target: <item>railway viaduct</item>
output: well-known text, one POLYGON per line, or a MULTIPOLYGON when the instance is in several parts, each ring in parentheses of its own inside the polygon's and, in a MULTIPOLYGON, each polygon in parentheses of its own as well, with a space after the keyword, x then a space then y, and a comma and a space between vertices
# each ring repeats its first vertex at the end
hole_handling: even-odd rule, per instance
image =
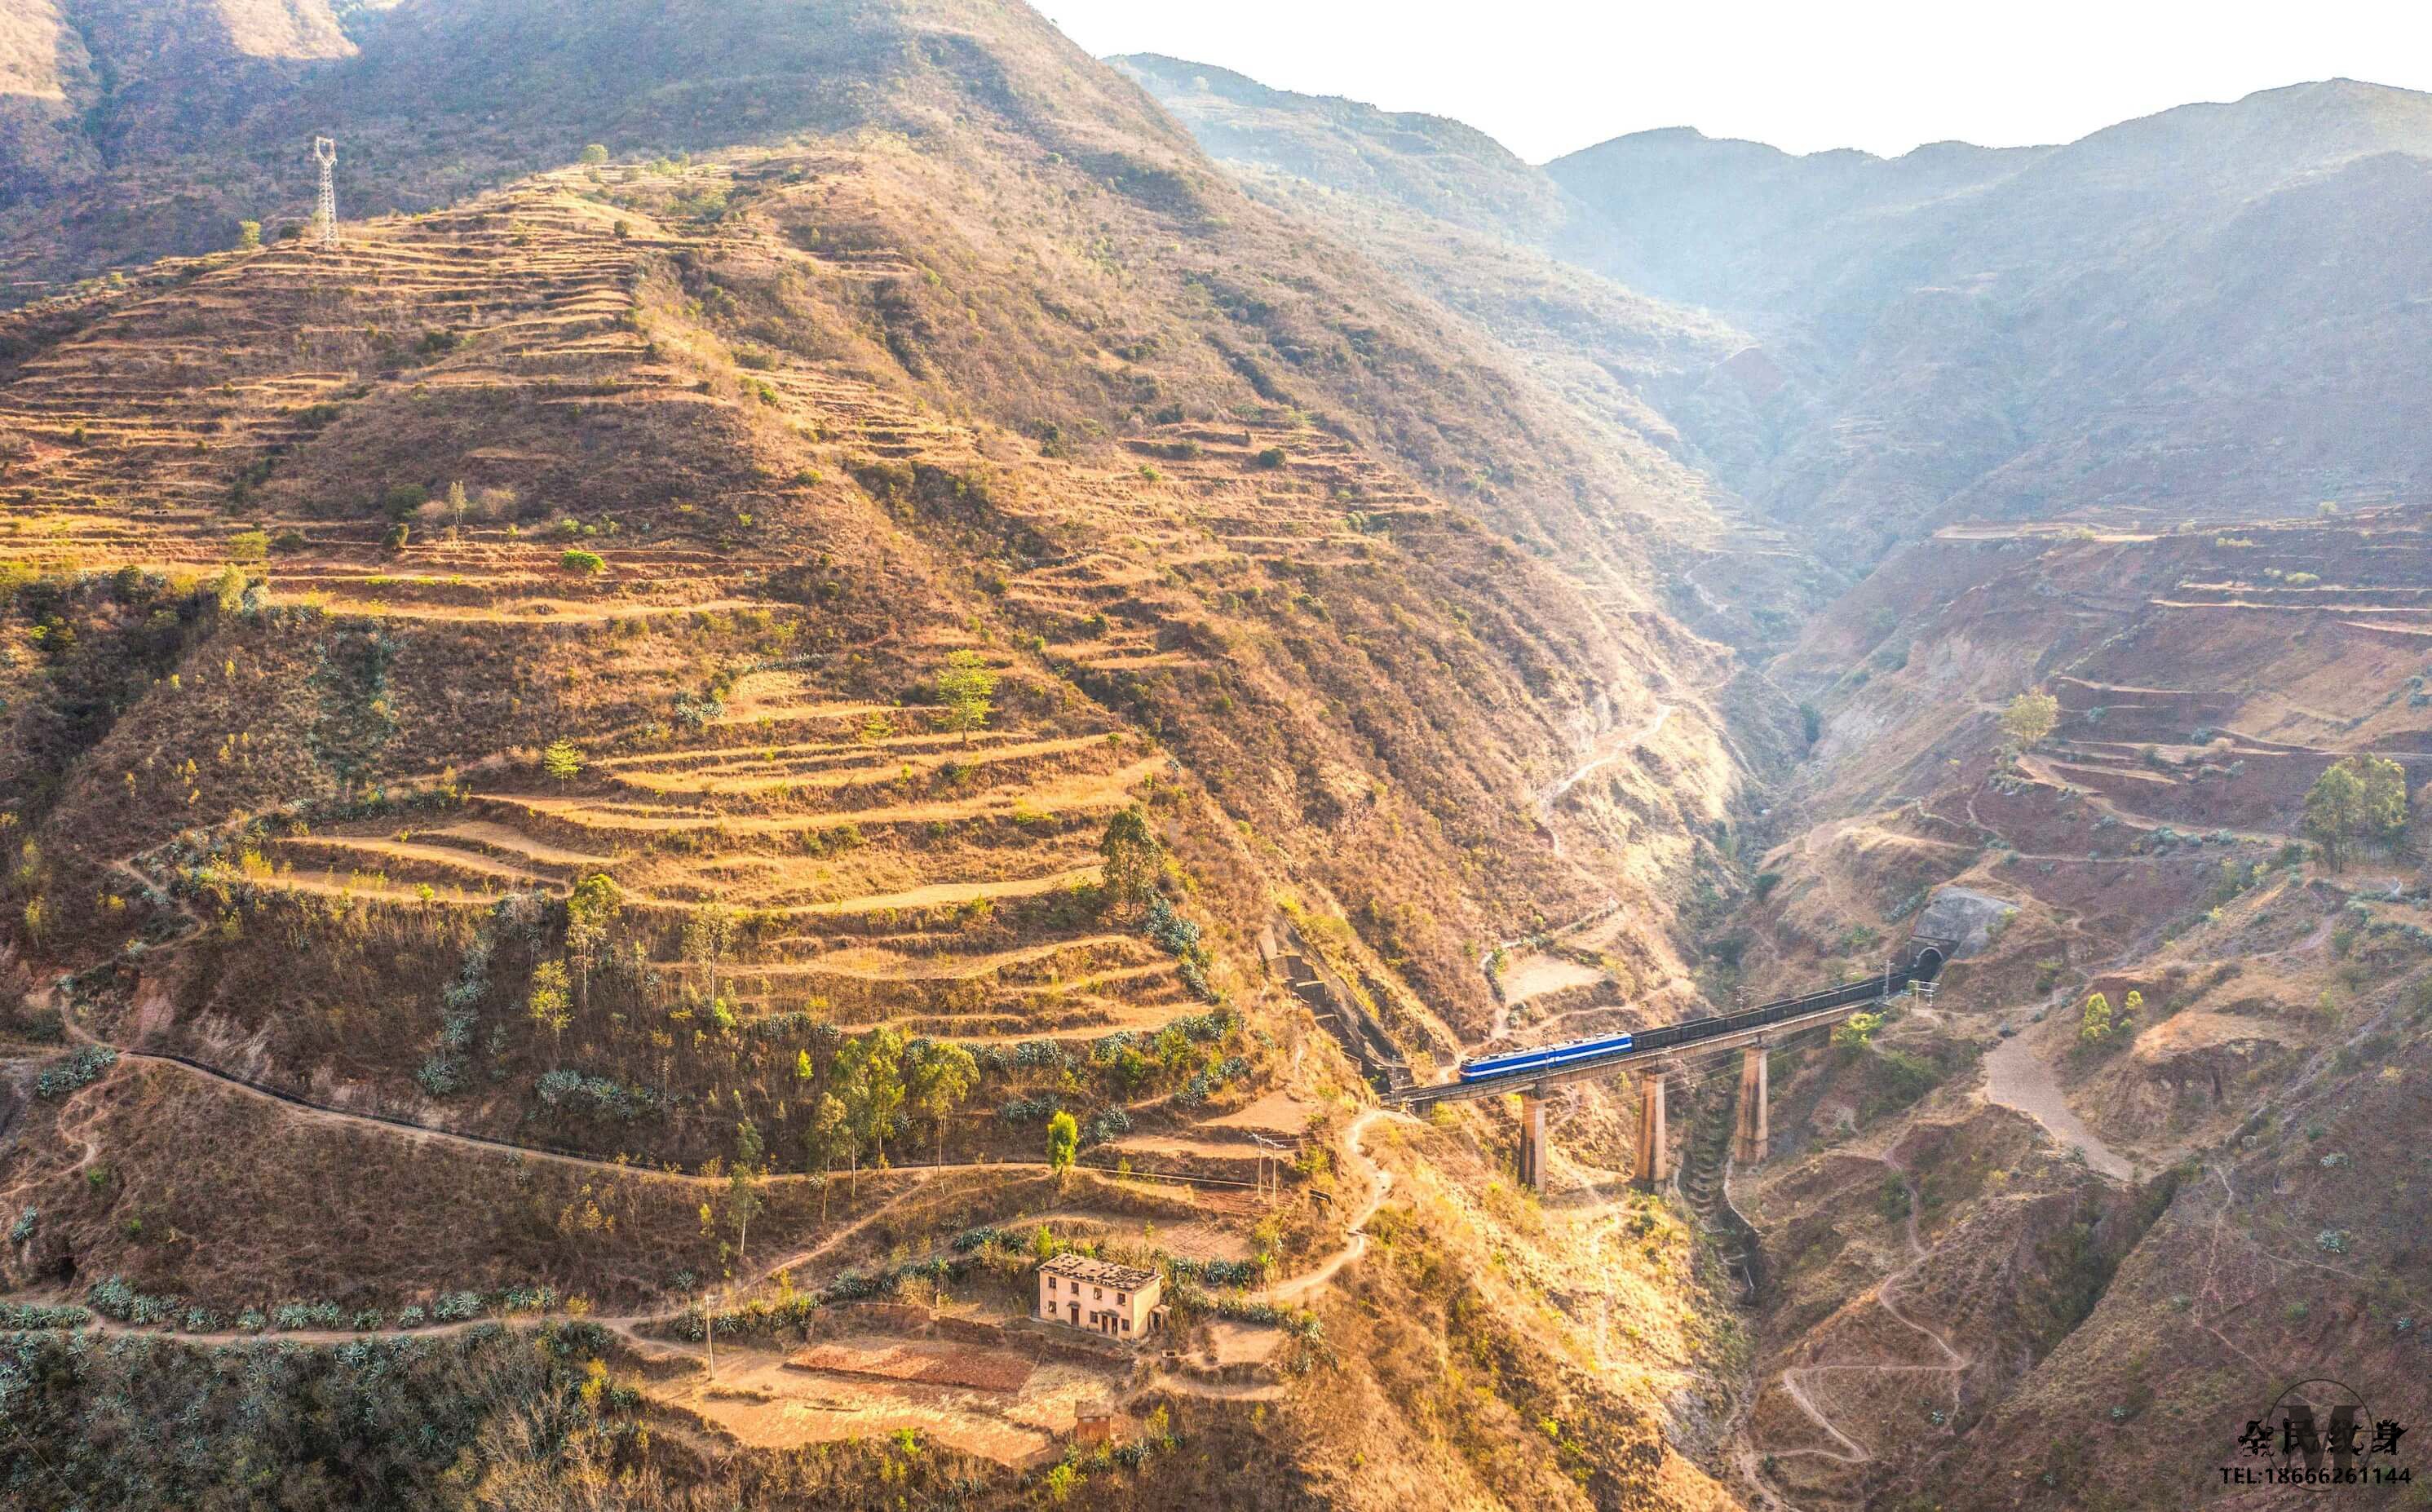
POLYGON ((1866 980, 1722 1016, 1697 1018, 1632 1033, 1630 1045, 1546 1067, 1524 1067, 1462 1080, 1388 1089, 1382 1096, 1386 1103, 1414 1110, 1449 1100, 1473 1100, 1518 1092, 1522 1100, 1518 1174, 1523 1184, 1542 1190, 1545 1168, 1545 1108, 1554 1086, 1602 1077, 1626 1068, 1639 1070, 1641 1101, 1633 1176, 1643 1184, 1658 1185, 1669 1178, 1665 1103, 1670 1083, 1691 1062, 1737 1050, 1741 1053, 1741 1081, 1733 1159, 1742 1166, 1761 1162, 1768 1145, 1766 1053, 1774 1044, 1801 1031, 1841 1021, 1852 1009, 1915 989, 1929 989, 1949 957, 1951 942, 1911 938, 1898 964, 1866 980))
POLYGON ((1769 1148, 1767 1051, 1799 1033, 1841 1021, 1851 1010, 1911 991, 1930 992, 1947 963, 1985 947, 1993 922, 2013 907, 2001 899, 1950 886, 1934 894, 1883 971, 1866 979, 1729 1014, 1696 1018, 1630 1033, 1630 1046, 1546 1067, 1526 1067, 1418 1085, 1385 1031, 1354 993, 1289 924, 1260 942, 1271 966, 1280 966, 1294 991, 1325 1017, 1367 1073, 1385 1104, 1417 1111, 1440 1102, 1519 1094, 1522 1101, 1518 1173, 1524 1184, 1542 1190, 1545 1168, 1545 1104, 1554 1087, 1630 1068, 1640 1072, 1641 1101, 1633 1173, 1640 1184, 1658 1186, 1670 1177, 1665 1108, 1669 1084, 1692 1063, 1738 1050, 1742 1058, 1733 1160, 1744 1167, 1761 1163, 1769 1148))

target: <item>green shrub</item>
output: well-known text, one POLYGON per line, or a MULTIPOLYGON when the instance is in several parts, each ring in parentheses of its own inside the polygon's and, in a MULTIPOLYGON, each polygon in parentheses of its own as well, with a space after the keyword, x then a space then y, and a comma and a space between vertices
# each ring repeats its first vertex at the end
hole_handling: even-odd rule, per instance
POLYGON ((117 1050, 105 1046, 86 1046, 42 1070, 36 1078, 36 1094, 45 1099, 58 1099, 91 1084, 110 1069, 118 1058, 117 1050))
POLYGON ((605 565, 604 559, 595 552, 577 548, 566 550, 561 560, 563 567, 567 570, 586 575, 593 575, 601 572, 605 565))

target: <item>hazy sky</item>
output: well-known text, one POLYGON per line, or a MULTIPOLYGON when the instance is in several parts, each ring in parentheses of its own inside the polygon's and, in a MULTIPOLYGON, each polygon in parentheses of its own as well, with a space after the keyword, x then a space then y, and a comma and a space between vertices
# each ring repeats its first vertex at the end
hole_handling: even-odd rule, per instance
POLYGON ((1032 0, 1069 35, 1095 55, 1149 50, 1228 67, 1277 87, 1452 116, 1482 128, 1534 161, 1633 130, 1687 124, 1713 135, 1752 138, 1800 152, 1848 145, 1893 155, 1925 142, 1958 139, 1992 145, 2059 142, 2181 103, 2232 99, 2255 90, 2336 76, 2432 90, 2432 4, 2339 1, 2066 0, 2000 6, 1977 0, 1670 0, 1662 6, 1498 0, 1032 0))

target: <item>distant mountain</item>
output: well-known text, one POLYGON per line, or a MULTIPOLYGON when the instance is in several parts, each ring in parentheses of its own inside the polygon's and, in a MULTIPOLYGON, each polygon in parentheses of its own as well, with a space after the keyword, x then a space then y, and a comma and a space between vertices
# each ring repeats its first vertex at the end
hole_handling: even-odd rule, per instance
POLYGON ((1758 143, 1711 138, 1682 126, 1617 138, 1545 164, 1545 176, 1594 213, 1609 238, 1586 255, 1616 277, 1664 297, 1749 315, 1776 314, 1824 282, 1878 268, 1910 218, 1962 200, 2020 169, 2049 148, 1988 149, 1956 143, 1931 144, 1893 160, 1849 149, 1798 157, 1758 143))
POLYGON ((1890 160, 1849 150, 1803 156, 1674 128, 1621 137, 1536 169, 1458 124, 1265 89, 1237 75, 1160 58, 1117 59, 1226 160, 1365 199, 1626 284, 1640 311, 1669 308, 1669 324, 1734 333, 1666 374, 1644 372, 1645 320, 1576 318, 1576 299, 1491 298, 1493 260, 1466 250, 1443 266, 1436 292, 1483 311, 1557 367, 1606 366, 1661 417, 1641 431, 1677 433, 1678 450, 1776 523, 1818 534, 1842 560, 1870 561, 1896 541, 1962 517, 2212 517, 2327 498, 2371 503, 2432 485, 2432 462, 2389 399, 2432 379, 2432 96, 2339 79, 2171 110, 2059 146, 1998 149, 1937 143, 1890 160))
POLYGON ((1486 134, 1450 118, 1413 112, 1391 112, 1356 101, 1271 89, 1233 71, 1153 54, 1138 54, 1108 59, 1136 78, 1190 126, 1206 150, 1231 162, 1256 164, 1341 192, 1382 199, 1463 227, 1542 247, 1595 248, 1612 236, 1600 214, 1540 169, 1528 164, 1486 134))
POLYGON ((2304 178, 2378 153, 2432 153, 2432 96, 2337 79, 2257 93, 2234 104, 2191 105, 2111 127, 2065 146, 1989 149, 1958 143, 1933 143, 1891 160, 1848 150, 1795 156, 1757 143, 1712 139, 1683 127, 1619 137, 1547 163, 1546 176, 1593 209, 1620 239, 1610 250, 1615 272, 1654 294, 1740 313, 1804 317, 1901 294, 1917 281, 2042 266, 2052 257, 2109 248, 2127 253, 2166 240, 2191 216, 2224 214, 2304 178))
POLYGON ((1774 401, 1780 375, 1765 361, 1730 366, 1753 342, 1727 322, 1630 290, 1595 271, 1619 233, 1598 211, 1483 133, 1444 117, 1385 111, 1360 102, 1273 90, 1231 71, 1151 54, 1109 59, 1142 84, 1258 196, 1312 226, 1343 234, 1469 323, 1473 332, 1535 370, 1571 402, 1579 427, 1628 456, 1655 487, 1680 497, 1714 493, 1714 480, 1763 451, 1758 410, 1774 401), (1753 401, 1742 375, 1760 369, 1766 374, 1753 401), (1693 440, 1682 417, 1701 418, 1693 440))
POLYGON ((1938 144, 1889 161, 1849 152, 1801 157, 1675 130, 1621 138, 1549 164, 1548 173, 1618 229, 1604 263, 1662 296, 1708 305, 1758 330, 1813 350, 1819 380, 1808 411, 1768 465, 1740 481, 1772 513, 1879 546, 1907 531, 1966 516, 2204 515, 2327 496, 2367 501, 2408 495, 2432 481, 2432 462, 2389 403, 2426 378, 2432 285, 2432 96, 2341 80, 2266 92, 2229 105, 2194 105, 2113 127, 2066 146, 2002 151, 1938 144))

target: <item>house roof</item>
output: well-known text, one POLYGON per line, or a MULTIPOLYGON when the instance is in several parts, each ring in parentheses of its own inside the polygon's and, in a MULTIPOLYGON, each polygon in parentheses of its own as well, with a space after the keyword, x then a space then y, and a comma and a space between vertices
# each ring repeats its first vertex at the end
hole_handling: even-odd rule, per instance
POLYGON ((1158 1279, 1158 1271, 1126 1266, 1069 1252, 1055 1256, 1041 1264, 1041 1274, 1067 1277, 1127 1290, 1138 1290, 1158 1279))

